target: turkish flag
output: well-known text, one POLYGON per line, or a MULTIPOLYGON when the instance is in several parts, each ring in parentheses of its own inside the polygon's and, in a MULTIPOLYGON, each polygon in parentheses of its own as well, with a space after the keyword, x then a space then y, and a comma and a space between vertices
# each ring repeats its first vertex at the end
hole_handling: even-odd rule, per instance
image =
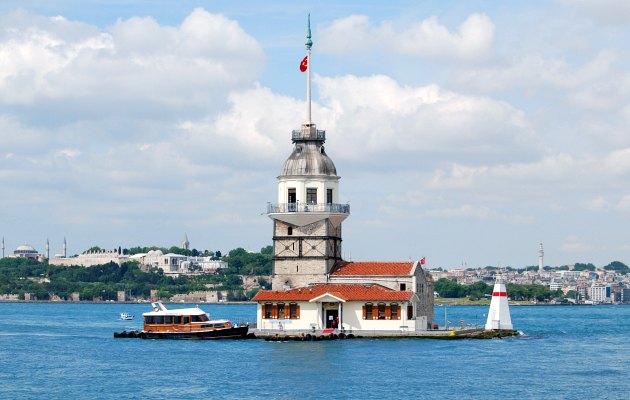
POLYGON ((306 56, 301 62, 299 67, 301 72, 305 72, 308 68, 308 56, 306 56))
POLYGON ((426 261, 424 256, 420 261, 420 264, 423 265, 424 265, 426 261))

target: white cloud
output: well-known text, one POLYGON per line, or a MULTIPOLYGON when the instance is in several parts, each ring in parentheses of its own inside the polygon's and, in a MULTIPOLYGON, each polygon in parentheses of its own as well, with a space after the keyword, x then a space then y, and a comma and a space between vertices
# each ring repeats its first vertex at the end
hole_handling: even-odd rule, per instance
POLYGON ((519 154, 525 153, 527 148, 537 147, 536 142, 532 140, 524 114, 506 103, 483 97, 468 96, 442 89, 436 85, 420 87, 402 86, 390 77, 379 75, 359 77, 349 75, 335 78, 318 77, 317 83, 323 108, 318 115, 326 127, 340 134, 345 157, 361 158, 367 154, 395 150, 407 153, 414 152, 427 154, 436 151, 450 153, 472 153, 489 155, 512 153, 515 147, 520 147, 519 154))
POLYGON ((458 27, 457 31, 452 32, 438 21, 437 17, 433 16, 402 29, 395 29, 396 25, 389 21, 385 21, 378 25, 373 25, 368 16, 364 15, 353 15, 334 21, 330 25, 323 27, 319 33, 323 51, 339 54, 374 50, 439 59, 470 60, 483 59, 491 52, 494 39, 494 25, 488 16, 483 14, 472 14, 458 27))
POLYGON ((172 107, 207 105, 211 103, 209 94, 219 95, 231 87, 250 85, 261 71, 263 56, 261 46, 234 22, 221 15, 212 14, 198 7, 177 27, 161 26, 151 17, 118 20, 109 31, 101 32, 92 26, 58 17, 49 18, 18 12, 3 17, 4 34, 0 38, 0 101, 6 104, 28 104, 47 99, 86 99, 92 108, 97 104, 115 109, 118 102, 141 109, 143 102, 166 104, 172 107))
POLYGON ((563 4, 578 11, 583 15, 596 21, 606 24, 625 24, 630 22, 630 3, 626 0, 558 0, 563 4))

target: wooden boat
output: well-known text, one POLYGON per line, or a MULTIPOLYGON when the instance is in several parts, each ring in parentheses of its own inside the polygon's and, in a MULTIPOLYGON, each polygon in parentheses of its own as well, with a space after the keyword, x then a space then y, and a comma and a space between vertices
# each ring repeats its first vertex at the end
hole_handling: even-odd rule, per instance
POLYGON ((142 331, 114 333, 114 337, 137 337, 145 339, 213 339, 242 338, 246 337, 249 328, 247 324, 243 325, 234 324, 228 320, 210 320, 207 314, 198 307, 181 309, 175 309, 169 310, 160 302, 151 303, 154 311, 143 313, 144 326, 142 331))

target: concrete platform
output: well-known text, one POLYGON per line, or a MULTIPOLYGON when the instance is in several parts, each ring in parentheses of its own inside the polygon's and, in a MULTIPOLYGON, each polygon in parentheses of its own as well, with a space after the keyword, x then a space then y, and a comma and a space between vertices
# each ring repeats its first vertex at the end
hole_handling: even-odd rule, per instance
POLYGON ((327 330, 305 331, 295 331, 261 330, 253 329, 248 333, 248 338, 257 339, 262 339, 268 341, 311 341, 357 339, 410 339, 408 338, 419 339, 454 340, 469 339, 489 339, 506 337, 519 335, 519 332, 514 330, 498 330, 488 331, 481 329, 437 330, 415 332, 405 331, 396 332, 388 331, 341 331, 337 330, 331 331, 327 330))

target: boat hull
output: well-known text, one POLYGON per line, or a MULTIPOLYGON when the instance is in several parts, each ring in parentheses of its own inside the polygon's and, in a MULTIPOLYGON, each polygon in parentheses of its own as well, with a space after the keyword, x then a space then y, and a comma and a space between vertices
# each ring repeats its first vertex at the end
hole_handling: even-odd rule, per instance
POLYGON ((248 326, 240 326, 238 327, 233 327, 222 329, 209 330, 203 331, 181 332, 157 332, 143 331, 139 332, 138 336, 143 339, 160 339, 183 340, 205 340, 228 339, 233 339, 246 338, 248 331, 248 326))

